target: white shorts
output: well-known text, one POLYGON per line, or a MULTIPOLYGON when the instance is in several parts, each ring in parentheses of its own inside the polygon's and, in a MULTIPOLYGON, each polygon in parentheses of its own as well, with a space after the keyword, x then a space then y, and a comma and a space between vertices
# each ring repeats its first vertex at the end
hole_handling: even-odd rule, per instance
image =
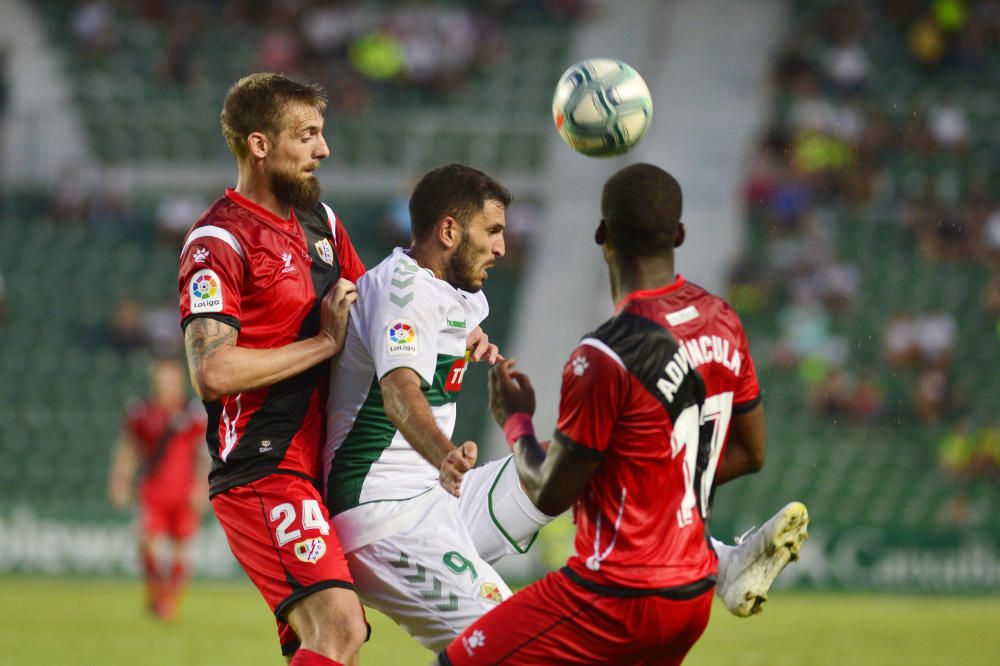
POLYGON ((512 594, 510 589, 490 564, 504 555, 527 552, 539 528, 551 520, 532 505, 521 489, 512 459, 508 457, 469 471, 463 482, 460 499, 452 497, 439 486, 429 491, 435 495, 407 529, 349 552, 347 558, 359 596, 365 604, 389 616, 424 646, 434 651, 442 650, 469 625, 512 594))
POLYGON ((471 536, 460 518, 458 500, 439 487, 431 491, 437 496, 428 505, 428 510, 417 518, 411 528, 352 551, 347 557, 357 591, 363 603, 389 616, 424 646, 434 651, 441 651, 464 629, 511 594, 510 590, 488 562, 478 554, 471 536))

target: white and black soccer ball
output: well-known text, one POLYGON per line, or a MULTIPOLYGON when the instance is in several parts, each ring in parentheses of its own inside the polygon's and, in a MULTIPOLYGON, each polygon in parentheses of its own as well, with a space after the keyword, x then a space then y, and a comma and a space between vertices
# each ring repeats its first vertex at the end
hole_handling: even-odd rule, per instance
POLYGON ((648 129, 652 115, 652 102, 648 86, 634 68, 618 60, 602 58, 584 60, 570 67, 561 77, 556 87, 552 105, 553 116, 558 133, 571 148, 585 155, 599 157, 619 155, 631 149, 648 129))

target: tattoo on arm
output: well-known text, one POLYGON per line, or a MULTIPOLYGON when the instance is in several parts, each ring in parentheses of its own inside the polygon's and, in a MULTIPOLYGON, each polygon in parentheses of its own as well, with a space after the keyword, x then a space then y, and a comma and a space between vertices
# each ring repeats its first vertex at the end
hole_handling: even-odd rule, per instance
POLYGON ((237 329, 214 319, 200 316, 189 323, 185 332, 185 347, 189 364, 192 370, 200 366, 202 361, 209 358, 221 348, 235 346, 238 334, 237 329))

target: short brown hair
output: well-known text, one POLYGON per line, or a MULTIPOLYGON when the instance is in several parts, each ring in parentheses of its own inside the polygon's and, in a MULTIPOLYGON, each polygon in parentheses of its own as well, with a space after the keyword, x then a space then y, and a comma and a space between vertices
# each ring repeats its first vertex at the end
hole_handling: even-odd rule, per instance
POLYGON ((424 175, 415 187, 409 202, 412 239, 419 242, 428 238, 438 221, 450 215, 464 227, 471 217, 482 210, 487 201, 496 201, 506 207, 510 204, 512 196, 506 188, 483 172, 461 164, 450 164, 431 171, 424 175))
POLYGON ((607 240, 610 246, 626 257, 640 257, 672 253, 675 245, 683 205, 681 188, 675 178, 662 169, 651 164, 639 163, 624 168, 610 177, 604 185, 601 202, 601 212, 606 226, 607 240))
POLYGON ((226 96, 220 118, 222 131, 230 150, 237 159, 244 159, 248 154, 246 139, 252 132, 261 132, 273 138, 284 129, 279 124, 288 104, 297 103, 312 107, 324 113, 327 105, 327 96, 318 84, 300 84, 281 74, 269 73, 254 73, 242 78, 231 87, 226 96))

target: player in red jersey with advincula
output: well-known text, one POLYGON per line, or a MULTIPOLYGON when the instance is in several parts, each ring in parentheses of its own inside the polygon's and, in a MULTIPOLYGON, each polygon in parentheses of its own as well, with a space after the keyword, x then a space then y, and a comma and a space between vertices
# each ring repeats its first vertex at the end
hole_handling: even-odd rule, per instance
MULTIPOLYGON (((575 552, 565 567, 521 591, 466 629, 438 658, 441 664, 679 664, 707 625, 719 562, 705 534, 713 486, 759 469, 764 457, 764 421, 759 389, 744 330, 736 314, 723 301, 674 273, 674 249, 684 241, 680 187, 670 175, 653 165, 636 164, 611 176, 602 193, 602 218, 596 234, 609 270, 616 315, 583 339, 564 368, 557 431, 547 447, 538 444, 530 424, 536 401, 528 379, 507 360, 490 373, 491 410, 511 443, 520 478, 535 506, 554 516, 573 506, 577 528, 575 552)), ((788 559, 798 552, 807 521, 803 505, 792 503, 759 532, 780 542, 773 551, 762 544, 728 577, 766 579, 763 593, 788 559)))
POLYGON ((134 478, 138 476, 139 531, 138 540, 149 610, 160 619, 171 620, 176 616, 179 600, 188 577, 190 565, 190 543, 197 531, 206 501, 204 482, 208 458, 204 450, 205 418, 202 408, 188 398, 184 367, 178 359, 165 357, 156 359, 151 363, 151 393, 148 398, 129 401, 113 457, 108 482, 109 499, 116 508, 124 508, 129 504, 134 478))
POLYGON ((238 184, 210 207, 188 232, 180 257, 181 314, 192 381, 208 412, 208 446, 213 462, 209 478, 212 504, 235 556, 275 613, 283 654, 296 666, 337 664, 353 660, 368 630, 350 573, 319 491, 320 453, 325 437, 324 412, 328 387, 328 359, 342 350, 351 303, 357 299, 353 283, 365 270, 339 219, 319 198, 319 184, 313 172, 330 153, 322 134, 326 97, 318 86, 301 85, 281 75, 261 73, 242 78, 228 91, 221 116, 222 131, 239 165, 238 184))

